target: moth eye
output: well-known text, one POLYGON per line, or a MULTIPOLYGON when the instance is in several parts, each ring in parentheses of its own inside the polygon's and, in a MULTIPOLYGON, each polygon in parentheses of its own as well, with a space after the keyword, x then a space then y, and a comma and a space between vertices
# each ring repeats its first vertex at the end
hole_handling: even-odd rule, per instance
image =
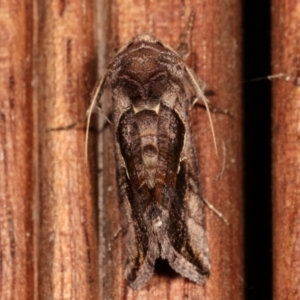
POLYGON ((127 96, 131 99, 141 98, 141 91, 140 87, 136 82, 129 78, 125 77, 121 77, 120 79, 119 77, 119 83, 122 89, 127 96))
POLYGON ((158 98, 161 96, 165 89, 167 84, 168 78, 166 71, 155 76, 150 79, 149 88, 149 95, 154 98, 158 98))

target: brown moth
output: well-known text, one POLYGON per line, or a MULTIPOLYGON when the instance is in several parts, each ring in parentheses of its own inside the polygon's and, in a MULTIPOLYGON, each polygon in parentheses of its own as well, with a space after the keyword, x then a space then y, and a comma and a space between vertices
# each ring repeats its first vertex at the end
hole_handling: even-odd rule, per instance
POLYGON ((124 219, 124 231, 126 246, 126 277, 129 285, 135 289, 141 288, 154 272, 155 261, 159 258, 166 259, 175 271, 198 284, 204 284, 210 273, 210 259, 204 225, 203 202, 199 180, 199 170, 190 122, 191 96, 189 91, 194 90, 196 97, 206 103, 202 89, 193 71, 189 69, 175 50, 148 34, 140 34, 120 50, 109 65, 104 75, 95 88, 88 118, 96 104, 100 107, 100 98, 106 86, 110 86, 112 93, 112 115, 115 140, 115 153, 120 204, 124 219))

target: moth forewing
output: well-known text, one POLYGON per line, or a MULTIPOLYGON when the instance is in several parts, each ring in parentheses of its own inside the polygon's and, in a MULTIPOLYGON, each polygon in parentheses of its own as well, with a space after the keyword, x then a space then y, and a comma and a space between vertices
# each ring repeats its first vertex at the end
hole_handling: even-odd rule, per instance
POLYGON ((195 76, 185 65, 176 51, 165 45, 149 34, 142 34, 135 38, 118 52, 109 65, 104 77, 98 84, 94 93, 88 119, 96 102, 100 99, 106 82, 110 84, 112 92, 112 106, 115 141, 115 152, 120 203, 123 220, 124 234, 126 246, 126 277, 130 286, 137 289, 142 287, 153 273, 155 261, 160 257, 168 260, 171 267, 183 276, 199 284, 204 284, 210 272, 209 254, 204 227, 203 204, 200 187, 198 163, 189 118, 191 102, 185 87, 186 79, 195 91, 197 97, 201 98, 206 105, 204 94, 199 85, 195 76))

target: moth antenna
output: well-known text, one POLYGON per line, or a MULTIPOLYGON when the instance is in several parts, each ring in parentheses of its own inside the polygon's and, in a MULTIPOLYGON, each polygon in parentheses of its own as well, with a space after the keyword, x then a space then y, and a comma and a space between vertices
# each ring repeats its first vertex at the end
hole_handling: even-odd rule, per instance
POLYGON ((201 88, 200 87, 198 82, 196 76, 193 71, 186 66, 185 69, 187 73, 189 81, 191 85, 196 93, 197 98, 202 99, 203 102, 207 111, 209 121, 212 134, 213 138, 213 141, 216 155, 218 158, 218 151, 217 146, 216 137, 213 124, 211 115, 208 103, 209 103, 208 99, 205 96, 201 88))
POLYGON ((189 46, 187 40, 191 33, 193 26, 195 18, 195 12, 194 8, 192 8, 188 21, 184 30, 181 36, 180 44, 179 45, 176 50, 177 53, 183 58, 184 58, 184 56, 188 55, 189 51, 189 46))
MULTIPOLYGON (((86 133, 85 142, 85 161, 87 166, 88 164, 88 159, 87 155, 88 151, 88 143, 89 131, 91 116, 93 112, 95 106, 99 98, 100 99, 101 98, 104 88, 103 88, 105 83, 107 74, 105 73, 103 77, 97 82, 94 89, 92 93, 91 102, 91 103, 86 113, 87 117, 86 133)), ((100 107, 98 108, 102 111, 100 107)))
POLYGON ((192 8, 189 18, 188 22, 184 31, 181 38, 181 43, 186 43, 187 41, 187 39, 190 34, 193 27, 194 22, 195 18, 195 10, 196 9, 192 8))

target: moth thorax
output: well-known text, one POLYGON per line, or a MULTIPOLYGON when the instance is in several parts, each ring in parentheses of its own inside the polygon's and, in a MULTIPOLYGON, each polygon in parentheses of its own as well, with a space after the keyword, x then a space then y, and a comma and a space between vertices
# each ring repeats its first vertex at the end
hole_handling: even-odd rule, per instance
POLYGON ((162 221, 160 216, 158 216, 152 220, 152 224, 153 230, 154 232, 158 232, 160 229, 162 225, 162 221))

